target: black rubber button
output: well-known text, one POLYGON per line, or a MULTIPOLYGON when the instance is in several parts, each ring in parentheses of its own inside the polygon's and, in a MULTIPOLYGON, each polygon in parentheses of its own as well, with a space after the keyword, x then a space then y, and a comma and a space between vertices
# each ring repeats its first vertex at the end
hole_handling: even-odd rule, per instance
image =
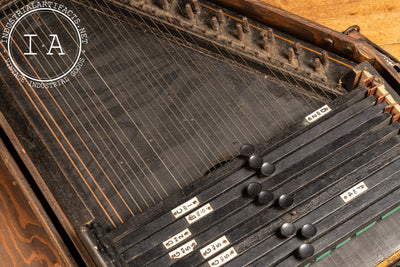
POLYGON ((249 166, 254 169, 259 169, 261 166, 263 162, 263 158, 260 156, 256 155, 252 155, 251 157, 250 155, 249 162, 249 166))
POLYGON ((307 238, 307 239, 312 237, 317 233, 317 229, 314 225, 310 224, 305 224, 301 229, 301 235, 306 238, 307 238))
POLYGON ((246 190, 247 195, 252 196, 250 197, 255 197, 260 193, 262 189, 262 185, 261 184, 256 182, 253 182, 247 185, 246 190))
POLYGON ((312 245, 308 244, 302 244, 298 249, 297 254, 300 259, 305 259, 310 257, 313 256, 314 252, 314 249, 312 245))
POLYGON ((262 191, 258 194, 258 198, 257 199, 260 204, 264 204, 265 205, 270 203, 274 200, 274 196, 272 192, 265 190, 266 191, 262 191))
POLYGON ((249 157, 254 154, 255 150, 255 147, 253 145, 249 144, 245 144, 240 147, 240 155, 244 157, 249 157))
POLYGON ((286 208, 290 207, 293 203, 293 198, 290 196, 286 194, 284 194, 280 196, 278 200, 278 205, 282 208, 286 208))
POLYGON ((266 176, 271 176, 275 171, 275 166, 272 164, 268 162, 264 162, 261 167, 261 173, 266 176))
POLYGON ((294 224, 290 223, 285 223, 281 226, 280 231, 281 235, 285 237, 289 237, 295 234, 296 230, 296 228, 294 224))

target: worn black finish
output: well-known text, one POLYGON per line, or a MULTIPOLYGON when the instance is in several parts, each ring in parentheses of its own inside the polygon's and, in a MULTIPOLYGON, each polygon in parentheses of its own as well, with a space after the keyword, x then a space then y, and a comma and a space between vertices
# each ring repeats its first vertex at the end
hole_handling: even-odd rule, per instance
MULTIPOLYGON (((354 62, 345 59, 205 1, 117 1, 113 0, 67 1, 63 3, 80 17, 90 39, 82 56, 86 63, 81 70, 66 83, 56 88, 35 88, 29 81, 19 82, 8 69, 6 48, 2 49, 0 88, 0 111, 9 122, 23 153, 22 158, 31 160, 40 178, 36 181, 49 199, 54 199, 53 208, 62 210, 72 228, 82 232, 81 239, 98 265, 135 266, 209 266, 208 261, 232 246, 238 255, 228 263, 233 266, 302 265, 310 262, 398 205, 400 157, 399 125, 393 122, 386 101, 377 104, 374 96, 366 97, 367 89, 364 85, 354 88, 354 62), (363 181, 369 190, 347 203, 339 195, 363 181), (226 246, 207 258, 199 251, 222 236, 226 246), (306 116, 327 104, 331 111, 316 121, 309 121, 306 116), (194 250, 181 258, 169 255, 172 251, 189 242, 194 250), (174 236, 176 244, 169 248, 163 243, 174 236), (177 212, 171 210, 187 201, 191 202, 177 212), (210 213, 197 220, 204 211, 210 213), (196 208, 185 212, 190 205, 196 208)), ((66 25, 52 21, 52 16, 32 16, 30 23, 22 26, 40 33, 49 31, 47 23, 53 24, 51 31, 62 30, 66 25)), ((51 76, 65 61, 46 65, 33 61, 31 71, 51 76)), ((2 20, 3 24, 28 1, 21 1, 4 10, 2 20)), ((366 62, 355 68, 379 76, 366 62)), ((16 53, 19 63, 24 64, 25 55, 16 53)), ((379 77, 390 93, 395 92, 379 77)))

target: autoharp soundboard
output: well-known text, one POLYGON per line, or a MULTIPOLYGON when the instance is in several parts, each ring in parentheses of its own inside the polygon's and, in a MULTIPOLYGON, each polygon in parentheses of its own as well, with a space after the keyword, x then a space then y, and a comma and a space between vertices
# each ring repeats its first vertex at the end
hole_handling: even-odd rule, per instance
POLYGON ((399 104, 400 66, 398 61, 360 34, 357 26, 339 33, 258 1, 250 0, 130 0, 35 1, 19 0, 3 3, 1 10, 0 118, 2 141, 38 193, 59 227, 87 265, 116 266, 373 266, 400 250, 400 169, 399 104))

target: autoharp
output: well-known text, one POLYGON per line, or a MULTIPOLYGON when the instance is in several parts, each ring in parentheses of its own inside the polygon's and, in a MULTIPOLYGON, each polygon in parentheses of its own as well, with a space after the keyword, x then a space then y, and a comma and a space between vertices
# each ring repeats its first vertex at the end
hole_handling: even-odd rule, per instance
POLYGON ((339 33, 255 0, 123 0, 39 1, 19 0, 4 3, 1 8, 1 44, 0 117, 3 159, 15 162, 38 195, 55 225, 80 264, 104 266, 299 266, 373 266, 400 250, 400 170, 399 103, 400 66, 397 60, 360 34, 357 25, 339 33))

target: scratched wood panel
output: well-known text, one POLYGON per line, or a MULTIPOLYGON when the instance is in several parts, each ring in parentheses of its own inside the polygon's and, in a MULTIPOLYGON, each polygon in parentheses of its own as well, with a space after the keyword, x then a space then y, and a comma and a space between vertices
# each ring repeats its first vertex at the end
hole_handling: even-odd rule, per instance
POLYGON ((319 0, 306 0, 302 1, 282 0, 260 0, 278 7, 300 16, 338 31, 344 31, 347 27, 355 24, 361 26, 361 33, 397 58, 400 58, 400 25, 399 21, 400 13, 400 0, 327 0, 323 1, 319 0))
POLYGON ((64 266, 64 262, 58 254, 49 237, 39 222, 29 205, 17 183, 12 177, 2 160, 0 160, 0 266, 64 266))

